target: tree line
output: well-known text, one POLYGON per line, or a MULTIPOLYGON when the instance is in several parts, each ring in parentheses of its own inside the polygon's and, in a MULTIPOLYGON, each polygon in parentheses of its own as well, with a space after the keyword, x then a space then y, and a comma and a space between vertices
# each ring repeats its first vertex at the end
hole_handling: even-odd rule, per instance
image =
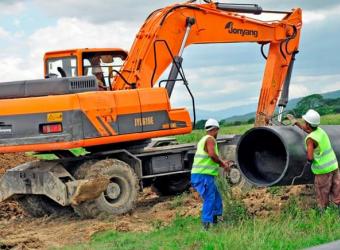
MULTIPOLYGON (((330 99, 325 98, 319 94, 312 94, 301 99, 293 109, 285 112, 286 113, 291 113, 296 117, 300 117, 304 114, 310 109, 316 110, 321 116, 329 114, 333 114, 340 113, 340 98, 330 99)), ((221 120, 220 123, 223 126, 236 126, 246 124, 253 124, 255 121, 255 117, 247 120, 242 121, 226 122, 225 120, 221 120)), ((196 122, 196 129, 204 129, 204 127, 206 120, 200 120, 196 122)))

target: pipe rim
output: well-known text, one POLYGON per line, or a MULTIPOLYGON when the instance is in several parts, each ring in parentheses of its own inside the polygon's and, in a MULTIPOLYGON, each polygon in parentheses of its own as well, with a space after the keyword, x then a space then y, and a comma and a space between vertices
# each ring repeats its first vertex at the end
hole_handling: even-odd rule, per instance
POLYGON ((288 169, 289 161, 290 160, 288 148, 286 143, 282 136, 281 136, 275 128, 279 128, 281 126, 273 126, 269 127, 256 127, 252 128, 245 133, 244 133, 240 139, 237 144, 236 152, 240 151, 239 150, 240 145, 244 139, 247 135, 252 133, 255 131, 260 131, 262 130, 267 131, 272 133, 279 138, 286 151, 286 162, 284 168, 281 175, 274 181, 269 183, 269 182, 265 184, 260 184, 253 181, 246 176, 243 171, 239 163, 239 156, 237 153, 236 158, 236 162, 243 176, 247 181, 256 186, 263 187, 269 187, 274 185, 278 183, 282 180, 286 173, 288 169))

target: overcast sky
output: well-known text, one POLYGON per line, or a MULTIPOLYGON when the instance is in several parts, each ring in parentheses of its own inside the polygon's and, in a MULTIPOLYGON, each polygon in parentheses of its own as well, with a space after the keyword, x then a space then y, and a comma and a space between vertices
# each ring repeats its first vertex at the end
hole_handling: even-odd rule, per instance
MULTIPOLYGON (((80 47, 119 47, 129 50, 135 36, 147 16, 154 10, 176 2, 169 0, 126 0, 122 1, 108 0, 60 0, 56 1, 36 0, 0 0, 0 81, 10 81, 26 79, 43 78, 43 68, 42 59, 45 51, 80 47)), ((245 104, 256 104, 259 94, 265 62, 260 53, 260 47, 256 44, 213 44, 189 46, 184 53, 184 67, 189 83, 196 98, 198 108, 211 110, 216 109, 222 109, 245 104)), ((246 1, 232 0, 237 3, 258 3, 264 9, 270 9, 289 10, 295 7, 301 7, 303 11, 303 27, 300 46, 300 52, 297 57, 291 84, 291 97, 298 97, 313 93, 321 93, 340 89, 340 55, 339 51, 340 37, 340 2, 335 0, 331 1, 309 0, 288 0, 284 1, 270 0, 246 1)), ((181 86, 176 86, 173 99, 175 106, 190 106, 189 97, 181 86)))

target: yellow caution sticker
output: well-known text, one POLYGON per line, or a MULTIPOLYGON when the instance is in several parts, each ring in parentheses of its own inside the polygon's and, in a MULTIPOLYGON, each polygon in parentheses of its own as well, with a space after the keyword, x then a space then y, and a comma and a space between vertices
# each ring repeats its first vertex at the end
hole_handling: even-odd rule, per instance
POLYGON ((47 116, 47 121, 50 122, 62 122, 63 120, 63 116, 62 112, 57 112, 55 113, 48 113, 47 116))

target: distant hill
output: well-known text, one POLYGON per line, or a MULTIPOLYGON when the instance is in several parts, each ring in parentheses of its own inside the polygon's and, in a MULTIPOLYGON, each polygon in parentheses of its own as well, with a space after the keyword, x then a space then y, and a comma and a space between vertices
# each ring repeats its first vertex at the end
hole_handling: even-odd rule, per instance
MULTIPOLYGON (((227 118, 221 119, 226 123, 232 123, 236 121, 240 121, 243 122, 255 117, 256 106, 255 104, 255 108, 249 109, 250 110, 246 113, 243 113, 243 115, 241 115, 224 116, 227 118)), ((340 98, 340 90, 336 90, 338 91, 329 92, 322 94, 321 94, 324 99, 333 99, 340 98)), ((289 101, 287 106, 286 109, 286 110, 290 110, 294 109, 296 105, 303 97, 299 97, 301 98, 296 98, 289 101)), ((240 113, 242 114, 242 112, 239 112, 239 115, 240 113)), ((237 107, 234 108, 237 109, 237 107)))
MULTIPOLYGON (((197 121, 206 119, 211 118, 218 119, 216 120, 221 120, 227 117, 230 117, 235 116, 239 114, 243 114, 248 113, 248 112, 253 110, 254 111, 256 110, 257 104, 255 103, 253 104, 252 104, 240 106, 224 109, 218 110, 210 110, 196 109, 196 119, 197 121)), ((189 109, 190 113, 191 113, 191 117, 193 117, 192 113, 192 109, 189 109)))

